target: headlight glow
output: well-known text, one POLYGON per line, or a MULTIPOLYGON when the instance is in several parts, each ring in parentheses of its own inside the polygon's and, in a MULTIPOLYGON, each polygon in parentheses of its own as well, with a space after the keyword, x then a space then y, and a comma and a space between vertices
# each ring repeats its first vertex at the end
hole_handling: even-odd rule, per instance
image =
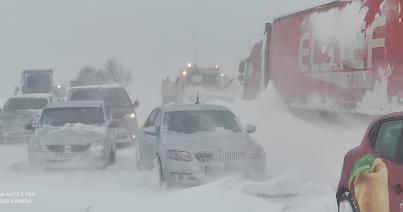
POLYGON ((136 114, 135 113, 131 113, 130 116, 131 120, 132 119, 136 118, 136 114))
POLYGON ((193 159, 190 153, 185 151, 169 150, 168 149, 167 154, 168 158, 173 160, 184 161, 189 161, 193 160, 193 159))

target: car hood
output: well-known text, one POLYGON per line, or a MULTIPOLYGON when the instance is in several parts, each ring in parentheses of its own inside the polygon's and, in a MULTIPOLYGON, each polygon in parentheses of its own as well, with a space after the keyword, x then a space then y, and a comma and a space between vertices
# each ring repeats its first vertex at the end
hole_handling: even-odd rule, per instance
POLYGON ((103 126, 92 126, 81 124, 66 124, 65 126, 52 128, 51 127, 41 128, 37 129, 31 141, 38 143, 42 145, 75 145, 90 144, 99 141, 101 141, 106 138, 107 134, 107 128, 103 126))
POLYGON ((25 129, 25 125, 32 123, 36 120, 38 120, 42 111, 43 110, 24 110, 26 111, 22 111, 2 112, 0 115, 0 123, 3 127, 12 129, 16 130, 17 129, 25 129))
POLYGON ((181 134, 173 132, 168 131, 161 137, 162 142, 166 145, 168 149, 176 150, 180 150, 193 152, 214 151, 223 151, 227 152, 232 151, 241 151, 253 148, 258 146, 250 137, 249 135, 243 132, 235 132, 225 130, 217 132, 201 132, 190 134, 181 134))

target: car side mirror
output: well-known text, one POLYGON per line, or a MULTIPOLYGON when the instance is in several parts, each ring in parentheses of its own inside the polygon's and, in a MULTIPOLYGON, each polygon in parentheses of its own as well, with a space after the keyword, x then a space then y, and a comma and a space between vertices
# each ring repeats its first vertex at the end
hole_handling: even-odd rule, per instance
POLYGON ((137 100, 136 99, 133 103, 134 108, 138 108, 140 106, 140 102, 137 100))
POLYGON ((25 128, 27 130, 31 131, 35 131, 36 130, 36 126, 35 128, 34 123, 30 123, 26 125, 25 128))
POLYGON ((247 125, 246 128, 246 132, 249 134, 251 134, 257 131, 257 127, 254 125, 247 125))
POLYGON ((108 128, 118 128, 120 125, 120 123, 116 121, 113 121, 108 124, 108 128))
POLYGON ((153 126, 148 127, 144 128, 144 133, 150 135, 156 135, 157 133, 157 129, 153 126))

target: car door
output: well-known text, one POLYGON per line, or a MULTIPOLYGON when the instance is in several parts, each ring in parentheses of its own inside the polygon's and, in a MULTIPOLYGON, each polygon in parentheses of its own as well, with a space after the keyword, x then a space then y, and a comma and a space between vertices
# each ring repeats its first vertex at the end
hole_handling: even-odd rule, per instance
POLYGON ((154 135, 149 135, 150 137, 149 142, 149 146, 152 158, 149 158, 154 162, 155 157, 158 153, 159 145, 160 132, 161 128, 161 123, 162 111, 160 110, 159 109, 154 120, 153 125, 154 126, 156 130, 156 134, 154 135))
POLYGON ((145 167, 152 167, 154 156, 151 149, 150 143, 152 139, 152 135, 146 134, 145 129, 154 125, 154 121, 156 117, 159 110, 158 108, 153 110, 147 119, 142 129, 139 131, 137 139, 139 151, 142 162, 145 167))
POLYGON ((396 212, 403 211, 403 165, 402 167, 403 161, 403 120, 399 119, 400 120, 388 120, 381 123, 377 134, 376 139, 374 146, 375 151, 378 157, 381 158, 387 167, 388 177, 388 185, 390 208, 390 212, 396 212))
POLYGON ((105 126, 107 129, 107 135, 106 135, 111 146, 115 144, 117 139, 117 129, 115 128, 109 128, 108 126, 113 120, 112 116, 110 112, 107 108, 103 106, 104 116, 105 122, 105 126))

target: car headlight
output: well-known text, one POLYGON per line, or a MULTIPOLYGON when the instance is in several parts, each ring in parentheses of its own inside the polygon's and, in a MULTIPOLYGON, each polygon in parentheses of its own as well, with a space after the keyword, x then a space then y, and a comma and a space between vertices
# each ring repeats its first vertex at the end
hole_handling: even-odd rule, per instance
POLYGON ((260 150, 252 150, 248 152, 246 156, 247 156, 248 159, 257 159, 262 157, 262 151, 260 150))
POLYGON ((136 118, 136 114, 134 113, 130 113, 129 116, 129 118, 133 119, 136 118))
POLYGON ((185 151, 169 150, 168 149, 167 154, 168 158, 173 160, 184 161, 189 161, 193 160, 193 159, 190 153, 185 151))

